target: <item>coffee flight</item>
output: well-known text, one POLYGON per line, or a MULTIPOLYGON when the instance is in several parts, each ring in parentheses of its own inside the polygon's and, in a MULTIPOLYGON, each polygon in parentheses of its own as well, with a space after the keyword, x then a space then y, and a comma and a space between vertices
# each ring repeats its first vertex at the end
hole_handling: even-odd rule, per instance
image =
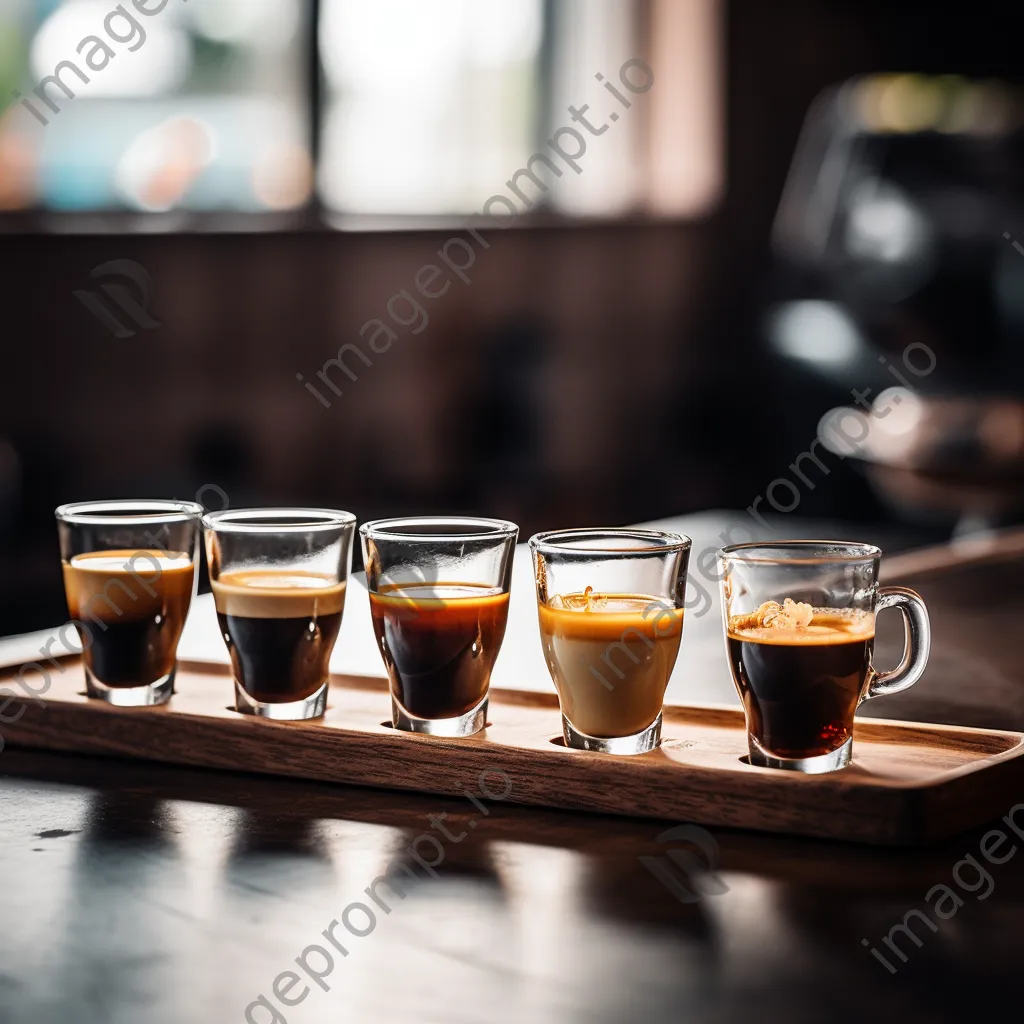
MULTIPOLYGON (((322 509, 255 509, 207 513, 199 506, 176 502, 102 502, 63 506, 57 510, 67 603, 81 635, 88 695, 123 707, 163 703, 173 694, 177 647, 197 583, 199 538, 204 537, 218 624, 231 662, 237 712, 281 720, 317 718, 326 711, 331 659, 344 612, 356 518, 349 513, 322 509)), ((851 760, 854 713, 862 700, 910 687, 924 671, 929 641, 927 610, 914 592, 876 585, 881 552, 871 546, 833 542, 780 542, 728 547, 719 552, 727 657, 746 717, 750 764, 808 772, 833 771, 851 760), (891 606, 902 610, 908 637, 905 661, 893 672, 877 673, 872 666, 875 614, 891 606)), ((660 746, 664 695, 682 643, 689 539, 678 534, 641 529, 556 531, 531 537, 541 645, 561 709, 565 746, 615 754, 644 753, 660 746)), ((420 517, 367 523, 361 530, 372 626, 389 682, 394 727, 441 736, 471 736, 486 727, 489 683, 505 635, 517 528, 506 521, 455 517, 420 517)))

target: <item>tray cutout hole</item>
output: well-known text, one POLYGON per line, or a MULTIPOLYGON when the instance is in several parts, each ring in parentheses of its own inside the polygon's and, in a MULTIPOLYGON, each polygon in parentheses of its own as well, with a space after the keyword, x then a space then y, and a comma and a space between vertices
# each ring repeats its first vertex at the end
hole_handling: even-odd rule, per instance
POLYGON ((243 718, 273 722, 277 724, 314 724, 323 725, 328 715, 335 707, 331 704, 327 704, 323 713, 317 717, 302 719, 275 719, 268 716, 257 715, 241 711, 234 705, 226 705, 224 709, 243 718))
POLYGON ((598 751, 589 751, 578 748, 570 747, 565 741, 563 735, 555 735, 548 740, 550 744, 564 750, 568 751, 584 753, 598 753, 598 751))
MULTIPOLYGON (((405 731, 403 730, 397 730, 392 721, 387 720, 379 723, 381 727, 396 731, 405 731)), ((484 729, 491 728, 494 724, 490 721, 486 721, 483 728, 480 731, 484 729)), ((430 734, 418 733, 414 733, 417 735, 428 735, 430 734)), ((467 739, 472 737, 463 737, 467 739)))

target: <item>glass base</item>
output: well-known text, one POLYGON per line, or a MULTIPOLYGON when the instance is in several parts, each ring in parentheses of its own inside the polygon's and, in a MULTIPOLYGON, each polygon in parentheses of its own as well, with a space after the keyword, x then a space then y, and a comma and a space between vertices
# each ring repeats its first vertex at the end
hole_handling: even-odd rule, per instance
POLYGON ((169 701, 174 691, 175 670, 151 683, 146 685, 131 687, 111 687, 97 680, 90 670, 86 667, 85 672, 87 695, 119 707, 137 707, 161 705, 169 701))
POLYGON ((318 690, 308 697, 301 700, 289 702, 263 702, 256 700, 247 693, 236 680, 235 685, 235 710, 240 713, 281 721, 300 721, 319 717, 325 714, 329 684, 325 682, 318 690))
POLYGON ((473 709, 458 717, 441 719, 426 719, 415 716, 406 711, 392 694, 392 723, 396 729, 418 733, 444 737, 464 737, 472 735, 485 728, 488 708, 488 699, 486 695, 473 709))
POLYGON ((820 774, 838 770, 847 766, 852 761, 852 736, 838 748, 826 754, 803 758, 786 758, 772 754, 761 747, 753 737, 748 736, 749 760, 752 765, 763 767, 797 771, 809 774, 820 774))
POLYGON ((590 736, 576 730, 566 717, 562 714, 563 734, 565 744, 571 748, 626 755, 646 753, 659 747, 661 742, 662 714, 660 711, 654 722, 641 732, 628 736, 603 738, 590 736))

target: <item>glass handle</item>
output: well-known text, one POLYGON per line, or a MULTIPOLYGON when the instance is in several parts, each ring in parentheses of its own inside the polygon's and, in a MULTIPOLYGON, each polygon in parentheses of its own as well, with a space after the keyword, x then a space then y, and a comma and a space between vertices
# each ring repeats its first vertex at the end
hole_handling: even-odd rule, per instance
POLYGON ((917 593, 905 587, 887 587, 880 589, 876 606, 876 613, 891 608, 898 608, 903 617, 905 630, 905 641, 903 657, 898 667, 888 672, 876 673, 872 668, 871 681, 862 700, 903 691, 916 683, 923 673, 929 658, 931 640, 930 621, 925 603, 917 593))

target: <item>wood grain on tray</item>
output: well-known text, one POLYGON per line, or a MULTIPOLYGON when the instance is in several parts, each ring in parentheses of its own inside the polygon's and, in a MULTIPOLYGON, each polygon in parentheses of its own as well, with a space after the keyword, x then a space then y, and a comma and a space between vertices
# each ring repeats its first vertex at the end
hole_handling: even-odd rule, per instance
POLYGON ((662 748, 641 756, 618 756, 568 749, 562 744, 558 706, 554 694, 492 689, 488 729, 468 739, 449 739, 401 733, 391 727, 385 680, 333 676, 328 711, 323 721, 275 723, 231 711, 232 683, 226 666, 182 662, 172 702, 161 707, 120 709, 85 697, 81 664, 70 661, 39 703, 25 698, 23 715, 3 728, 6 743, 52 750, 118 756, 205 767, 444 794, 461 793, 467 778, 486 772, 486 785, 511 802, 883 844, 917 844, 949 836, 1002 814, 1024 789, 1024 735, 1013 732, 859 719, 855 733, 853 766, 817 777, 747 765, 743 713, 734 707, 665 707, 662 748))

